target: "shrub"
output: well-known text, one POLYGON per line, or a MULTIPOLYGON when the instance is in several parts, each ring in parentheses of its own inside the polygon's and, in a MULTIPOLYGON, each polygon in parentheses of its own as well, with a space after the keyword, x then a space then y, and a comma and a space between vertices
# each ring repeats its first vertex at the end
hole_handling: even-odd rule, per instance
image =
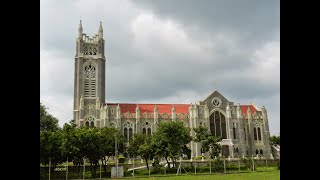
POLYGON ((241 158, 241 160, 245 165, 246 168, 252 170, 253 170, 257 169, 254 167, 254 169, 253 169, 252 158, 241 158))
POLYGON ((195 160, 202 160, 202 157, 205 159, 207 158, 203 156, 202 156, 198 156, 193 159, 195 160))
POLYGON ((217 158, 217 159, 213 161, 213 170, 217 172, 220 172, 224 170, 224 164, 222 159, 221 158, 217 158))

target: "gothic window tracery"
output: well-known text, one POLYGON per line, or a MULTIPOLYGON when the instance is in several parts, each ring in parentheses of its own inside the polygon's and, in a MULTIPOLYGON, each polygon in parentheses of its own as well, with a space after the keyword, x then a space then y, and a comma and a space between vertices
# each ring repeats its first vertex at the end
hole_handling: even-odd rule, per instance
POLYGON ((133 134, 133 127, 132 123, 128 122, 126 122, 123 126, 123 133, 126 140, 127 141, 128 141, 132 138, 133 134))
POLYGON ((225 116, 220 112, 218 111, 214 111, 210 116, 210 129, 211 131, 215 136, 219 136, 223 138, 223 139, 227 139, 227 135, 226 122, 225 116))
POLYGON ((98 52, 96 45, 88 45, 88 44, 84 46, 84 55, 97 55, 97 50, 98 52))
POLYGON ((94 117, 90 117, 92 116, 88 117, 85 119, 85 125, 88 127, 94 127, 94 119, 95 121, 94 117))
POLYGON ((90 63, 84 67, 84 97, 96 97, 96 68, 94 64, 90 63))
POLYGON ((151 135, 151 124, 148 122, 147 122, 143 124, 143 134, 146 134, 151 135))
POLYGON ((220 106, 222 102, 218 97, 214 97, 212 100, 212 104, 216 107, 219 107, 220 106))

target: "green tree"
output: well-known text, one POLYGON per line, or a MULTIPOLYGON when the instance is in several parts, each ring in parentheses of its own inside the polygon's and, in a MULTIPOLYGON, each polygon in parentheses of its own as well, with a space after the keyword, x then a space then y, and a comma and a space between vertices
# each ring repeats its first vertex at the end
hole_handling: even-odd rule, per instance
POLYGON ((135 156, 140 156, 145 160, 147 168, 149 169, 149 167, 148 160, 154 157, 155 153, 155 148, 152 143, 152 136, 138 133, 139 134, 134 134, 134 137, 129 141, 128 146, 127 152, 128 152, 130 156, 137 157, 135 156))
POLYGON ((54 117, 47 112, 47 108, 41 103, 40 104, 40 131, 55 131, 59 130, 58 121, 58 119, 54 117))
POLYGON ((280 135, 278 136, 274 135, 270 137, 270 145, 276 145, 274 144, 280 145, 280 135))
POLYGON ((96 177, 96 168, 97 168, 100 157, 100 151, 101 153, 99 142, 100 144, 100 135, 99 131, 95 128, 82 127, 82 128, 77 129, 76 136, 78 142, 79 154, 83 157, 88 159, 90 163, 91 167, 91 169, 92 177, 96 177))
POLYGON ((61 148, 62 152, 62 156, 65 160, 68 156, 68 161, 73 163, 77 168, 78 175, 80 172, 80 167, 83 163, 82 158, 83 158, 81 153, 77 137, 77 130, 75 125, 65 123, 62 129, 62 136, 61 134, 62 139, 62 143, 61 148))
POLYGON ((215 156, 219 157, 219 153, 221 152, 221 145, 217 143, 221 141, 221 137, 216 137, 211 133, 209 132, 208 128, 206 128, 201 126, 198 128, 194 128, 193 130, 195 131, 196 135, 194 139, 195 142, 201 142, 203 151, 206 152, 210 152, 211 159, 212 158, 216 157, 215 156))
POLYGON ((173 162, 173 166, 175 165, 176 161, 176 160, 182 153, 182 149, 184 149, 186 145, 187 144, 193 139, 190 135, 190 129, 185 127, 184 127, 182 122, 163 122, 161 123, 160 123, 158 128, 156 132, 154 133, 154 137, 152 143, 154 147, 153 148, 155 149, 155 153, 160 157, 165 157, 166 161, 170 170, 170 163, 168 159, 169 158, 171 158, 173 162))
POLYGON ((58 119, 54 117, 47 112, 46 107, 42 104, 40 102, 40 163, 44 164, 45 165, 49 164, 49 160, 51 157, 51 161, 52 167, 55 167, 58 163, 62 162, 61 149, 61 145, 62 141, 60 127, 59 129, 58 123, 58 119))
POLYGON ((107 173, 106 164, 110 157, 111 156, 115 155, 115 136, 117 136, 117 144, 118 150, 121 154, 122 153, 125 151, 125 142, 123 137, 119 131, 117 129, 113 128, 104 127, 104 128, 99 129, 100 133, 100 138, 101 136, 100 143, 100 147, 101 152, 100 153, 102 162, 104 169, 105 174, 107 173), (108 156, 107 160, 106 157, 106 156, 108 156))
POLYGON ((49 160, 51 157, 51 164, 53 168, 56 167, 57 164, 63 162, 63 159, 61 155, 61 143, 62 145, 61 131, 52 132, 50 131, 40 131, 40 163, 47 165, 49 164, 49 160))

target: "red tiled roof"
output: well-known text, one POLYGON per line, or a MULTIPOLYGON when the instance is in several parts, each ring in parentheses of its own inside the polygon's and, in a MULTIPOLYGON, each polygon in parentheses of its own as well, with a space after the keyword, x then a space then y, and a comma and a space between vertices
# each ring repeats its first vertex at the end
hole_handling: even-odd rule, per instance
MULTIPOLYGON (((135 113, 137 105, 138 105, 139 109, 140 109, 140 113, 146 113, 144 112, 153 113, 154 111, 155 105, 158 109, 158 113, 160 114, 164 113, 171 114, 172 112, 172 106, 176 107, 175 108, 176 113, 181 113, 188 114, 189 112, 189 107, 191 104, 135 104, 123 103, 119 103, 121 114, 126 112, 135 113)), ((107 105, 119 105, 116 103, 107 103, 107 105)))
POLYGON ((258 110, 252 105, 244 105, 240 105, 242 112, 242 114, 247 114, 247 112, 248 106, 250 107, 250 111, 252 115, 253 114, 258 110))

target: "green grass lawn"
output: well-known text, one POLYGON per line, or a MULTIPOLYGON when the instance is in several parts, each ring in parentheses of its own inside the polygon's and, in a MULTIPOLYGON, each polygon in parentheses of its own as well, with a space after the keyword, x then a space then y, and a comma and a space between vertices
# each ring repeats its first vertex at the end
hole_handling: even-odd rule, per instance
POLYGON ((138 178, 136 179, 143 180, 150 180, 154 179, 161 180, 196 180, 209 180, 213 179, 218 180, 256 180, 256 179, 263 180, 279 180, 280 178, 280 170, 273 169, 275 170, 271 170, 264 172, 254 172, 246 173, 228 174, 224 174, 204 175, 181 175, 175 176, 175 175, 163 177, 158 177, 142 178, 138 178))

